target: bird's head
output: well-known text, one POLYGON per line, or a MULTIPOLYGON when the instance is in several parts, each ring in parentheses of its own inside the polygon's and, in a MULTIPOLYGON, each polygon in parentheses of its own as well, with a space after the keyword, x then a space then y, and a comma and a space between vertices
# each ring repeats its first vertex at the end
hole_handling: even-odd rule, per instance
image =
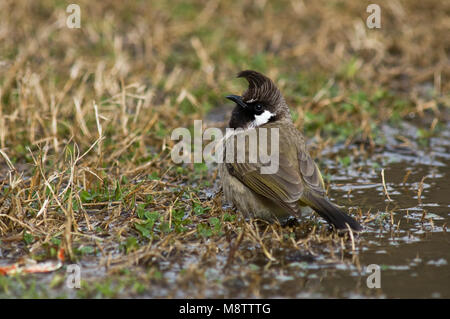
POLYGON ((261 126, 269 122, 278 121, 286 118, 290 119, 290 114, 289 109, 281 93, 271 79, 258 72, 249 70, 239 72, 238 77, 243 77, 248 81, 249 85, 248 89, 241 96, 235 95, 229 95, 226 97, 236 103, 236 107, 233 111, 229 126, 232 128, 248 128, 261 126))

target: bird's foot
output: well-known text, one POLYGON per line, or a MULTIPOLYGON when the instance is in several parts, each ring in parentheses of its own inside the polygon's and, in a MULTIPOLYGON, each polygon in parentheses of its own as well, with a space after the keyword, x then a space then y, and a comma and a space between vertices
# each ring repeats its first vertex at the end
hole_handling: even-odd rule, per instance
POLYGON ((281 220, 280 221, 280 225, 283 227, 295 227, 300 225, 300 224, 297 218, 292 216, 285 218, 281 220))

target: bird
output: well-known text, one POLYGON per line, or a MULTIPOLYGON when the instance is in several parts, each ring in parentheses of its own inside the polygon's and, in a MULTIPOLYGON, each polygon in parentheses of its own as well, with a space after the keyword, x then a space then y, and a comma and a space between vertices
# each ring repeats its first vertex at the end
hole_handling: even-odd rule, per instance
MULTIPOLYGON (((308 152, 304 135, 294 126, 288 105, 280 90, 270 78, 254 70, 245 70, 238 73, 237 78, 245 78, 248 82, 248 87, 242 95, 229 95, 225 97, 235 103, 228 126, 232 134, 226 134, 223 140, 223 161, 219 163, 219 175, 223 192, 226 202, 236 207, 244 216, 273 222, 277 220, 282 224, 290 220, 300 218, 310 214, 314 211, 327 221, 333 229, 359 231, 363 230, 361 225, 327 197, 322 176, 318 167, 308 152), (247 143, 243 149, 226 142, 240 134, 247 134, 251 131, 258 133, 262 128, 270 129, 278 129, 278 169, 274 172, 263 174, 261 168, 265 165, 259 157, 252 162, 246 157, 244 161, 237 161, 237 154, 232 154, 231 160, 226 157, 233 147, 235 153, 243 152, 249 157, 250 149, 247 143)), ((273 148, 271 143, 267 143, 267 149, 273 148)))

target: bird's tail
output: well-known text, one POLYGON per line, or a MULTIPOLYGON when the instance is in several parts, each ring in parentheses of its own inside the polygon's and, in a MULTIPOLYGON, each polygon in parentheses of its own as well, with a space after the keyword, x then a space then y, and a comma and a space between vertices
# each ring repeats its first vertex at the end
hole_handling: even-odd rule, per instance
POLYGON ((322 217, 338 229, 347 229, 347 224, 355 231, 360 231, 362 228, 360 224, 353 218, 345 213, 338 207, 329 201, 327 198, 318 196, 313 194, 306 194, 305 198, 308 204, 322 217))

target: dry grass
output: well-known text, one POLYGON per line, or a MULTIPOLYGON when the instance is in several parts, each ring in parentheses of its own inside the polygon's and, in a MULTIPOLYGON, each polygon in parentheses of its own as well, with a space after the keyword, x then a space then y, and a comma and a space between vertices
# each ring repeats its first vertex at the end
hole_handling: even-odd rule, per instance
MULTIPOLYGON (((355 244, 326 231, 315 221, 294 229, 245 221, 222 208, 220 197, 206 195, 214 186, 216 173, 202 165, 179 167, 170 160, 170 133, 173 128, 187 126, 224 103, 223 95, 243 91, 243 83, 232 79, 240 69, 255 68, 276 79, 294 110, 299 128, 304 125, 306 134, 315 137, 315 154, 340 138, 348 143, 361 141, 370 146, 377 145, 377 126, 389 120, 429 114, 433 120, 430 130, 438 129, 443 108, 449 105, 450 77, 449 51, 450 3, 440 1, 382 1, 382 29, 370 30, 365 27, 365 3, 358 1, 283 1, 277 4, 267 1, 221 1, 163 2, 78 1, 82 16, 81 29, 70 29, 65 26, 65 1, 4 1, 0 4, 0 240, 9 257, 30 256, 43 259, 51 257, 58 246, 63 246, 70 260, 79 261, 95 256, 95 263, 113 273, 138 265, 148 269, 145 279, 153 282, 156 270, 173 269, 162 264, 180 264, 184 271, 177 282, 186 294, 203 295, 203 289, 216 289, 204 276, 204 271, 213 265, 249 278, 248 295, 259 296, 259 281, 248 268, 237 271, 232 265, 263 264, 270 270, 271 263, 285 263, 279 255, 282 248, 306 251, 315 256, 321 247, 331 247, 326 258, 333 261, 342 260, 355 244), (158 212, 157 218, 145 216, 145 212, 158 212), (137 229, 144 221, 149 233, 137 229), (184 261, 194 255, 195 262, 184 261)), ((171 287, 165 295, 176 296, 176 287, 171 287)))

